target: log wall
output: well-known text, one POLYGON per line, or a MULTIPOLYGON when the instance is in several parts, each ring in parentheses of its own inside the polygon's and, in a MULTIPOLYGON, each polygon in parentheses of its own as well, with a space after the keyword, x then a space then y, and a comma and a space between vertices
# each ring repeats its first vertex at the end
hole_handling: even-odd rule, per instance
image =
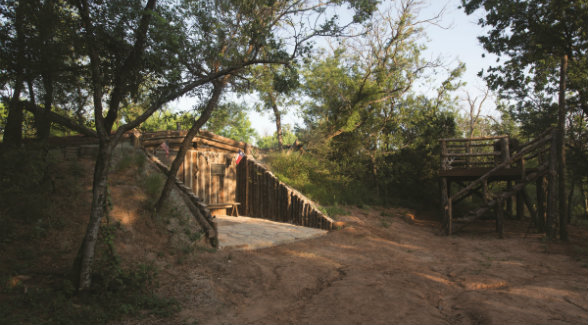
POLYGON ((240 163, 237 168, 237 200, 241 203, 240 208, 240 214, 256 218, 260 218, 310 227, 330 230, 333 229, 334 220, 323 214, 313 202, 300 193, 279 180, 265 167, 250 157, 246 157, 240 163))

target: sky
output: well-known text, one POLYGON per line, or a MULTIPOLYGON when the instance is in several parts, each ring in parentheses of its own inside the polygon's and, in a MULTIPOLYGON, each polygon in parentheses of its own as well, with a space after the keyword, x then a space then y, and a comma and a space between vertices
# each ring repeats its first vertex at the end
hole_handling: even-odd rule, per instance
MULTIPOLYGON (((457 66, 458 62, 465 62, 466 70, 461 79, 467 83, 456 94, 465 99, 460 102, 465 111, 466 104, 465 100, 466 91, 473 98, 482 96, 485 88, 485 82, 477 76, 478 72, 495 63, 496 57, 485 52, 476 37, 484 34, 484 30, 476 23, 482 12, 476 12, 469 16, 464 13, 463 9, 459 9, 461 0, 422 0, 417 17, 420 20, 429 19, 436 16, 439 12, 444 11, 437 25, 428 24, 423 27, 428 38, 425 56, 432 59, 441 57, 442 61, 452 67, 457 66), (484 52, 486 54, 485 58, 481 57, 484 52)), ((272 121, 270 112, 262 114, 250 111, 249 116, 253 127, 260 136, 271 135, 275 132, 275 125, 272 121)), ((301 123, 295 112, 288 112, 283 118, 282 124, 289 124, 293 126, 297 123, 301 123)), ((482 113, 482 115, 496 115, 494 100, 486 100, 482 113)), ((181 101, 174 106, 180 109, 185 109, 186 101, 181 101)), ((394 5, 394 1, 384 1, 384 5, 390 4, 394 5)), ((247 101, 252 99, 247 97, 239 99, 247 101)), ((438 80, 435 84, 439 85, 442 80, 438 80)), ((427 84, 419 86, 426 88, 427 84)))

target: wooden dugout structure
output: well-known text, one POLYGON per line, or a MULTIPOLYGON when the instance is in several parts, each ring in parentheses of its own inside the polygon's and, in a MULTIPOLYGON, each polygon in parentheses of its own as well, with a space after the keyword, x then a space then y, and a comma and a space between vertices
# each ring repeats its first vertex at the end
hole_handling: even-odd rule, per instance
MULTIPOLYGON (((251 152, 251 146, 245 143, 226 138, 206 131, 201 131, 192 141, 192 148, 188 151, 176 176, 181 186, 189 190, 214 214, 234 214, 228 211, 237 211, 236 215, 243 215, 299 225, 330 230, 334 228, 335 221, 323 213, 314 202, 282 182, 265 166, 254 159, 251 152), (235 160, 241 150, 245 155, 237 166, 235 160)), ((166 165, 170 165, 188 131, 179 130, 146 133, 139 136, 140 145, 166 165), (165 142, 169 149, 169 155, 161 144, 165 142)))
POLYGON ((537 138, 516 148, 509 148, 513 141, 507 136, 502 136, 471 138, 449 138, 440 140, 441 150, 441 165, 439 170, 443 221, 443 226, 446 234, 450 235, 483 216, 489 212, 493 212, 496 220, 496 230, 502 238, 504 231, 504 222, 505 214, 511 214, 514 196, 516 201, 516 218, 522 218, 526 206, 536 227, 542 231, 556 220, 557 188, 557 180, 556 129, 549 129, 537 138), (482 197, 483 205, 460 216, 455 214, 455 206, 471 195, 482 197), (536 204, 534 205, 526 191, 526 185, 536 182, 536 204), (493 182, 500 184, 489 185, 493 182))

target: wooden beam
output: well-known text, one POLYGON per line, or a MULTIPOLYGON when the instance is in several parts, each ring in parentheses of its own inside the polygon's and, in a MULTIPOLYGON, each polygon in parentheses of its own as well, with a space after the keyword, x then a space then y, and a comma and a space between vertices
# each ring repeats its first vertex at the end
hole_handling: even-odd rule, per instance
POLYGON ((503 199, 502 197, 498 197, 496 207, 495 209, 496 213, 496 230, 499 234, 499 237, 502 238, 504 237, 504 212, 503 199))
POLYGON ((195 137, 193 141, 194 143, 203 144, 222 149, 237 153, 240 149, 231 145, 222 144, 222 143, 215 141, 213 141, 198 137, 195 137))
POLYGON ((499 139, 508 138, 508 135, 503 135, 501 136, 479 137, 469 138, 446 138, 442 139, 443 141, 450 142, 462 142, 475 141, 494 140, 499 139))

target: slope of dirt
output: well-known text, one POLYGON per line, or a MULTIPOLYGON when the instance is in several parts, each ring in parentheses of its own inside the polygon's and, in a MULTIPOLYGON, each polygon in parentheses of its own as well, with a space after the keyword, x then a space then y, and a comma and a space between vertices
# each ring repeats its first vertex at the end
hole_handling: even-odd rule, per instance
MULTIPOLYGON (((49 165, 52 188, 48 193, 51 202, 42 215, 31 215, 29 223, 12 219, 10 238, 0 238, 0 321, 7 319, 37 323, 54 322, 45 311, 36 311, 33 304, 10 304, 11 301, 28 301, 31 292, 44 292, 52 288, 72 287, 72 266, 81 243, 88 223, 92 194, 92 180, 94 161, 91 152, 81 157, 70 153, 77 148, 53 149, 49 159, 54 162, 49 165), (35 315, 28 318, 27 314, 35 315)), ((155 166, 150 164, 143 152, 126 146, 115 149, 109 182, 109 218, 104 218, 103 223, 113 229, 115 254, 120 257, 121 267, 154 266, 156 270, 172 267, 192 258, 201 250, 209 249, 201 230, 176 190, 172 191, 169 206, 155 217, 151 217, 151 207, 163 184, 164 177, 155 166)), ((101 233, 96 255, 95 272, 107 258, 105 241, 101 233)), ((62 308, 70 303, 61 301, 55 304, 62 308)))
POLYGON ((588 320, 588 250, 586 246, 587 230, 571 227, 572 240, 570 244, 546 243, 534 235, 525 236, 527 223, 508 222, 506 239, 497 239, 491 224, 451 237, 439 236, 437 222, 428 220, 426 215, 413 215, 405 209, 365 210, 350 208, 348 216, 338 218, 347 224, 346 228, 318 238, 255 251, 223 251, 205 254, 196 262, 169 269, 162 276, 168 279, 159 290, 161 294, 176 297, 184 307, 174 318, 152 319, 153 323, 269 323, 356 324, 362 323, 443 324, 586 324, 588 320))

